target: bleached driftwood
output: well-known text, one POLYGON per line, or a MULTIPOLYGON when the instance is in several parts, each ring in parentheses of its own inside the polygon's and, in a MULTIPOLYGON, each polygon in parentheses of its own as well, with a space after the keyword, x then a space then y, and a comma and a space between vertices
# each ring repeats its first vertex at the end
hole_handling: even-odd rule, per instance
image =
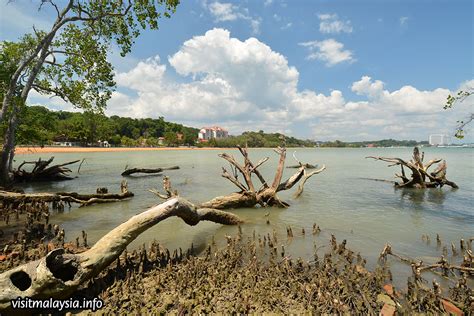
POLYGON ((111 231, 99 240, 91 249, 79 254, 66 254, 63 248, 54 250, 41 259, 17 267, 0 274, 0 309, 10 308, 10 301, 18 297, 45 298, 49 297, 60 298, 66 297, 75 291, 80 285, 96 276, 116 259, 134 239, 146 230, 169 217, 176 216, 181 218, 186 223, 193 226, 204 220, 211 221, 222 224, 229 225, 239 224, 241 220, 234 214, 218 210, 205 208, 198 208, 186 200, 178 197, 169 200, 131 218, 111 231))
POLYGON ((275 151, 279 156, 279 160, 273 181, 271 184, 266 181, 258 169, 264 163, 270 159, 267 157, 262 159, 255 164, 249 159, 248 150, 239 146, 237 147, 244 158, 244 164, 238 163, 233 156, 226 153, 218 155, 230 163, 231 168, 230 172, 223 168, 222 176, 238 187, 240 191, 223 196, 219 196, 209 201, 199 204, 203 207, 207 207, 219 209, 224 209, 246 207, 252 207, 258 204, 264 207, 268 206, 289 207, 288 203, 280 199, 277 194, 279 191, 288 190, 303 179, 297 192, 296 197, 302 194, 304 184, 308 178, 315 174, 322 172, 325 168, 325 166, 311 173, 307 174, 306 169, 314 166, 302 163, 297 160, 298 164, 298 170, 287 180, 282 182, 284 168, 286 156, 286 148, 282 147, 278 147, 275 151), (252 180, 252 175, 255 175, 261 183, 260 188, 256 187, 252 180), (240 175, 244 181, 240 181, 239 177, 240 175))
POLYGON ((401 174, 397 174, 395 175, 403 181, 400 183, 395 183, 395 186, 399 187, 418 188, 426 188, 441 187, 445 185, 448 185, 454 188, 458 188, 457 184, 451 181, 446 178, 447 168, 447 164, 445 160, 439 159, 433 159, 424 165, 424 152, 420 153, 418 147, 415 147, 413 151, 413 157, 411 161, 406 161, 400 158, 380 157, 373 156, 365 157, 391 163, 388 167, 399 165, 401 168, 401 174), (428 168, 437 163, 439 163, 437 168, 432 173, 428 172, 428 168), (412 173, 410 179, 406 176, 404 167, 408 168, 412 173))
POLYGON ((82 206, 85 206, 97 203, 103 203, 116 202, 126 200, 134 196, 133 192, 126 191, 116 194, 112 193, 94 194, 81 194, 74 192, 41 193, 22 193, 6 191, 0 191, 0 201, 5 203, 38 202, 38 201, 45 202, 57 202, 61 201, 71 203, 78 203, 82 206))

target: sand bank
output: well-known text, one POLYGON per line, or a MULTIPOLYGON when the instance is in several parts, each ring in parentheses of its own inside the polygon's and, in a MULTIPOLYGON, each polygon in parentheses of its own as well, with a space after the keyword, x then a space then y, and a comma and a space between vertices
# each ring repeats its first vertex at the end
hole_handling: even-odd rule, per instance
POLYGON ((185 147, 115 147, 111 148, 91 147, 42 147, 44 148, 39 147, 16 147, 15 152, 17 154, 31 154, 54 153, 70 153, 93 152, 114 152, 137 151, 151 151, 174 150, 223 150, 223 148, 199 148, 191 147, 193 148, 185 147))

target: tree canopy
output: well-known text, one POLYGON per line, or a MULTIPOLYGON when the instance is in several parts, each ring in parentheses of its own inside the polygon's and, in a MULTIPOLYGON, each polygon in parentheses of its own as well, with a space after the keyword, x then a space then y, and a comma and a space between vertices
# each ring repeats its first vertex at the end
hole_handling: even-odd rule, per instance
POLYGON ((83 112, 52 111, 42 106, 28 106, 23 109, 21 123, 18 128, 17 135, 17 143, 25 145, 47 145, 56 142, 73 142, 82 145, 96 145, 98 141, 108 141, 111 145, 120 146, 152 146, 165 145, 174 146, 188 144, 193 145, 198 135, 198 129, 171 122, 166 122, 162 116, 157 119, 148 118, 138 119, 126 117, 115 116, 108 117, 101 113, 83 112), (165 142, 159 143, 159 137, 165 137, 165 142), (177 134, 183 134, 182 139, 178 139, 177 134))
POLYGON ((162 17, 170 17, 177 7, 179 0, 162 0, 148 1, 131 0, 127 1, 97 0, 69 0, 62 9, 55 0, 42 0, 37 2, 40 10, 47 6, 51 6, 57 14, 50 30, 38 30, 33 25, 33 33, 22 36, 18 42, 2 42, 0 46, 1 66, 0 83, 2 102, 0 112, 0 121, 4 138, 2 152, 0 159, 0 183, 9 181, 16 140, 17 129, 20 123, 22 110, 29 93, 32 89, 41 94, 56 96, 78 108, 89 112, 102 113, 114 89, 113 66, 107 60, 108 51, 113 47, 117 47, 123 57, 130 52, 135 39, 145 29, 158 29, 158 20, 162 17))

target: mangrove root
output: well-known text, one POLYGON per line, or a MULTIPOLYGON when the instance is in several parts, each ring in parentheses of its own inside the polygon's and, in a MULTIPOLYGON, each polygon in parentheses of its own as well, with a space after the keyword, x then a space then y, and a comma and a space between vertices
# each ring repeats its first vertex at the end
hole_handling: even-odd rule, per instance
POLYGON ((193 226, 204 220, 227 225, 234 225, 242 222, 235 214, 213 209, 198 208, 189 202, 181 198, 175 198, 155 206, 144 212, 134 216, 105 235, 91 249, 79 254, 67 254, 62 248, 53 250, 41 259, 17 267, 0 274, 0 309, 8 308, 11 300, 21 297, 40 298, 64 298, 74 292, 78 287, 97 275, 118 258, 128 245, 142 233, 146 230, 169 217, 176 216, 181 218, 186 223, 193 226))
POLYGON ((471 250, 467 250, 462 263, 459 265, 450 264, 443 254, 440 259, 440 260, 433 264, 424 265, 423 261, 417 261, 398 254, 393 252, 392 248, 390 244, 386 244, 384 248, 380 254, 379 259, 385 261, 387 260, 387 256, 390 255, 400 260, 401 261, 411 265, 413 273, 415 280, 421 280, 421 273, 425 271, 429 271, 434 272, 437 270, 441 270, 443 276, 449 276, 455 270, 461 273, 465 273, 468 275, 474 275, 474 257, 470 251, 471 250))
POLYGON ((400 165, 401 169, 401 174, 397 174, 395 175, 403 181, 401 183, 397 182, 395 184, 396 187, 419 188, 426 188, 441 187, 445 185, 448 185, 454 188, 458 188, 458 186, 453 182, 446 179, 447 165, 446 161, 441 159, 433 159, 425 164, 423 163, 424 157, 424 152, 420 153, 418 147, 415 147, 413 151, 413 157, 411 161, 406 161, 400 158, 377 157, 373 156, 365 157, 391 163, 388 167, 400 165), (410 169, 412 173, 410 179, 405 173, 404 167, 410 169), (428 170, 432 165, 439 163, 437 168, 432 172, 428 172, 428 170))

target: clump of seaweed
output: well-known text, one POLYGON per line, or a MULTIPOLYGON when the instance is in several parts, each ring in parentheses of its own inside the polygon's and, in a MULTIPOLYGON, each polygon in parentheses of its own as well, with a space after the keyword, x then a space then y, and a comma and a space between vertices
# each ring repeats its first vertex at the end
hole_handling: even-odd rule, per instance
MULTIPOLYGON (((171 252, 154 241, 147 250, 144 246, 130 253, 124 252, 114 264, 75 295, 79 297, 99 295, 105 302, 104 313, 119 314, 139 313, 143 314, 156 313, 255 313, 272 312, 276 313, 359 314, 377 314, 381 312, 385 315, 421 313, 469 312, 474 306, 472 289, 468 285, 469 274, 463 271, 454 286, 448 290, 449 297, 444 296, 440 285, 435 281, 428 287, 420 276, 427 266, 419 262, 412 262, 413 276, 409 278, 406 291, 395 289, 392 283, 392 274, 387 263, 387 256, 395 253, 390 249, 385 249, 385 255, 373 272, 365 268, 366 260, 348 248, 347 241, 338 242, 332 234, 327 251, 321 259, 317 252, 321 247, 314 247, 314 260, 291 259, 283 243, 279 245, 276 231, 269 235, 244 237, 240 229, 235 237, 226 236, 226 247, 219 249, 212 243, 197 257, 193 246, 184 253, 181 249, 171 252)), ((286 232, 289 239, 294 238, 289 226, 286 232)), ((432 269, 443 270, 441 264, 432 269)), ((319 227, 315 225, 312 230, 319 232, 319 227)), ((472 268, 472 259, 469 264, 472 268)))

